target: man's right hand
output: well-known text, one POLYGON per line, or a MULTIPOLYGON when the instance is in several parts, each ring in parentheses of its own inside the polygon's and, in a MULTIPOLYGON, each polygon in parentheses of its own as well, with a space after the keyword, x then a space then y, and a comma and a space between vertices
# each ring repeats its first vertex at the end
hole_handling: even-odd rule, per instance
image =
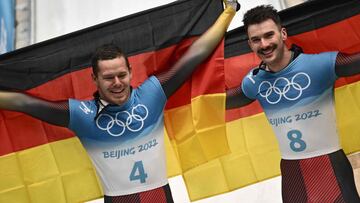
POLYGON ((225 4, 226 8, 230 6, 236 11, 240 10, 241 6, 237 1, 238 0, 223 0, 225 4))

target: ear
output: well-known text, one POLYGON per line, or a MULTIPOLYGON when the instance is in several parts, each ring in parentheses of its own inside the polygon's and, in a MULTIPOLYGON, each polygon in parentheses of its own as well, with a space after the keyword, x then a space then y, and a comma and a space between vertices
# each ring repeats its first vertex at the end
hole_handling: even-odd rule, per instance
POLYGON ((130 81, 132 78, 132 68, 129 64, 129 68, 128 66, 130 81))
POLYGON ((93 74, 95 73, 91 73, 91 76, 93 81, 97 86, 97 77, 93 74))
POLYGON ((282 40, 285 41, 286 41, 288 36, 287 33, 286 28, 281 28, 282 40))
POLYGON ((252 51, 253 49, 252 44, 250 40, 248 39, 247 41, 249 46, 252 51))

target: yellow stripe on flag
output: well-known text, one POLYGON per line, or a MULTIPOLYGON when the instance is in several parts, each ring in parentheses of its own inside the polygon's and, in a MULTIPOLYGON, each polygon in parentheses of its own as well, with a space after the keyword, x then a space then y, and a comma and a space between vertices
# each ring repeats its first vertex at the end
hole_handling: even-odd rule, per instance
POLYGON ((187 171, 183 174, 185 183, 186 183, 191 200, 196 200, 215 195, 231 191, 250 184, 276 176, 280 174, 279 163, 280 159, 280 155, 275 137, 263 113, 226 123, 227 137, 230 151, 216 159, 209 160, 205 163, 198 166, 187 171))
POLYGON ((27 202, 28 198, 27 194, 22 177, 20 166, 16 157, 16 153, 12 153, 0 157, 0 174, 2 178, 1 177, 0 186, 0 202, 9 202, 14 201, 23 202, 27 202), (10 199, 8 198, 13 198, 11 197, 16 197, 16 199, 10 199), (18 194, 16 196, 12 195, 14 194, 18 194))
POLYGON ((182 172, 180 164, 177 150, 175 140, 170 140, 167 134, 166 130, 163 131, 165 132, 164 139, 165 147, 167 163, 167 176, 169 177, 173 177, 182 174, 182 172))
POLYGON ((199 165, 230 152, 226 135, 225 114, 225 94, 221 93, 222 94, 214 94, 202 95, 192 99, 191 104, 168 110, 165 113, 165 124, 167 132, 171 140, 172 145, 175 150, 180 161, 182 172, 186 171, 199 165))
POLYGON ((242 123, 246 147, 250 156, 252 163, 254 167, 255 173, 258 180, 263 180, 280 174, 279 165, 280 158, 280 154, 276 138, 273 133, 272 129, 267 120, 264 113, 260 113, 252 116, 240 119, 242 123))
POLYGON ((14 153, 5 155, 0 157, 0 173, 3 178, 0 184, 0 202, 35 202, 39 203, 58 202, 82 202, 101 197, 103 193, 99 184, 97 177, 89 159, 85 151, 77 138, 67 139, 35 147, 14 153))
POLYGON ((60 177, 57 177, 53 178, 49 178, 43 181, 41 181, 31 184, 28 185, 28 189, 29 195, 31 202, 50 202, 59 203, 66 202, 66 198, 64 195, 64 190, 62 186, 62 182, 60 177))
POLYGON ((210 161, 188 171, 183 174, 184 180, 187 187, 189 195, 191 200, 196 200, 223 193, 228 192, 229 190, 226 180, 224 172, 222 169, 222 165, 218 158, 210 161))
POLYGON ((340 87, 335 89, 335 97, 336 109, 338 132, 339 130, 341 144, 344 150, 347 154, 355 152, 360 151, 360 130, 359 126, 360 120, 360 82, 356 82, 345 86, 340 87))

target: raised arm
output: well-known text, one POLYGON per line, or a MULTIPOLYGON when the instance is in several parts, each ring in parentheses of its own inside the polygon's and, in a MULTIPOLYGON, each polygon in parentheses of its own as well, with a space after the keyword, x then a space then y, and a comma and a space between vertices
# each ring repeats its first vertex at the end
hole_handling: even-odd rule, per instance
POLYGON ((171 67, 166 71, 156 75, 160 82, 167 97, 170 97, 188 78, 199 64, 203 62, 214 50, 219 43, 223 38, 226 31, 230 23, 236 12, 237 8, 241 8, 240 7, 236 0, 224 0, 226 6, 224 11, 218 18, 214 24, 198 39, 194 42, 182 57, 171 67))
POLYGON ((240 85, 239 87, 230 89, 226 91, 226 109, 230 109, 237 108, 248 105, 254 101, 255 101, 245 96, 245 95, 242 91, 240 85))
POLYGON ((360 53, 351 54, 339 53, 338 54, 336 60, 335 69, 336 75, 340 77, 353 76, 351 75, 359 74, 360 72, 360 53))
POLYGON ((69 109, 67 101, 57 102, 51 102, 30 96, 26 94, 16 92, 12 92, 0 91, 0 109, 7 110, 15 111, 24 113, 41 120, 58 126, 67 127, 69 122, 69 109))

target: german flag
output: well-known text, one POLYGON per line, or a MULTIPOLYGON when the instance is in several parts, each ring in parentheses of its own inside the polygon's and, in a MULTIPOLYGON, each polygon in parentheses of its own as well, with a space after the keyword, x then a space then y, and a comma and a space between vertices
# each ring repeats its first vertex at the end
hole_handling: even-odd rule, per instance
MULTIPOLYGON (((103 44, 116 43, 128 56, 133 69, 132 86, 136 87, 151 75, 169 67, 183 54, 194 40, 211 26, 223 10, 222 0, 187 0, 176 2, 95 26, 11 52, 0 56, 0 88, 4 90, 21 91, 51 101, 67 100, 68 98, 91 99, 95 89, 91 76, 90 58, 95 48, 103 44)), ((21 113, 0 110, 0 202, 83 202, 101 197, 103 193, 91 163, 82 145, 72 132, 67 129, 48 124, 21 113)), ((209 161, 229 153, 224 115, 225 90, 224 59, 224 44, 222 43, 208 60, 204 62, 187 82, 169 99, 165 114, 165 122, 168 135, 166 139, 168 155, 169 176, 177 175, 209 161)))

